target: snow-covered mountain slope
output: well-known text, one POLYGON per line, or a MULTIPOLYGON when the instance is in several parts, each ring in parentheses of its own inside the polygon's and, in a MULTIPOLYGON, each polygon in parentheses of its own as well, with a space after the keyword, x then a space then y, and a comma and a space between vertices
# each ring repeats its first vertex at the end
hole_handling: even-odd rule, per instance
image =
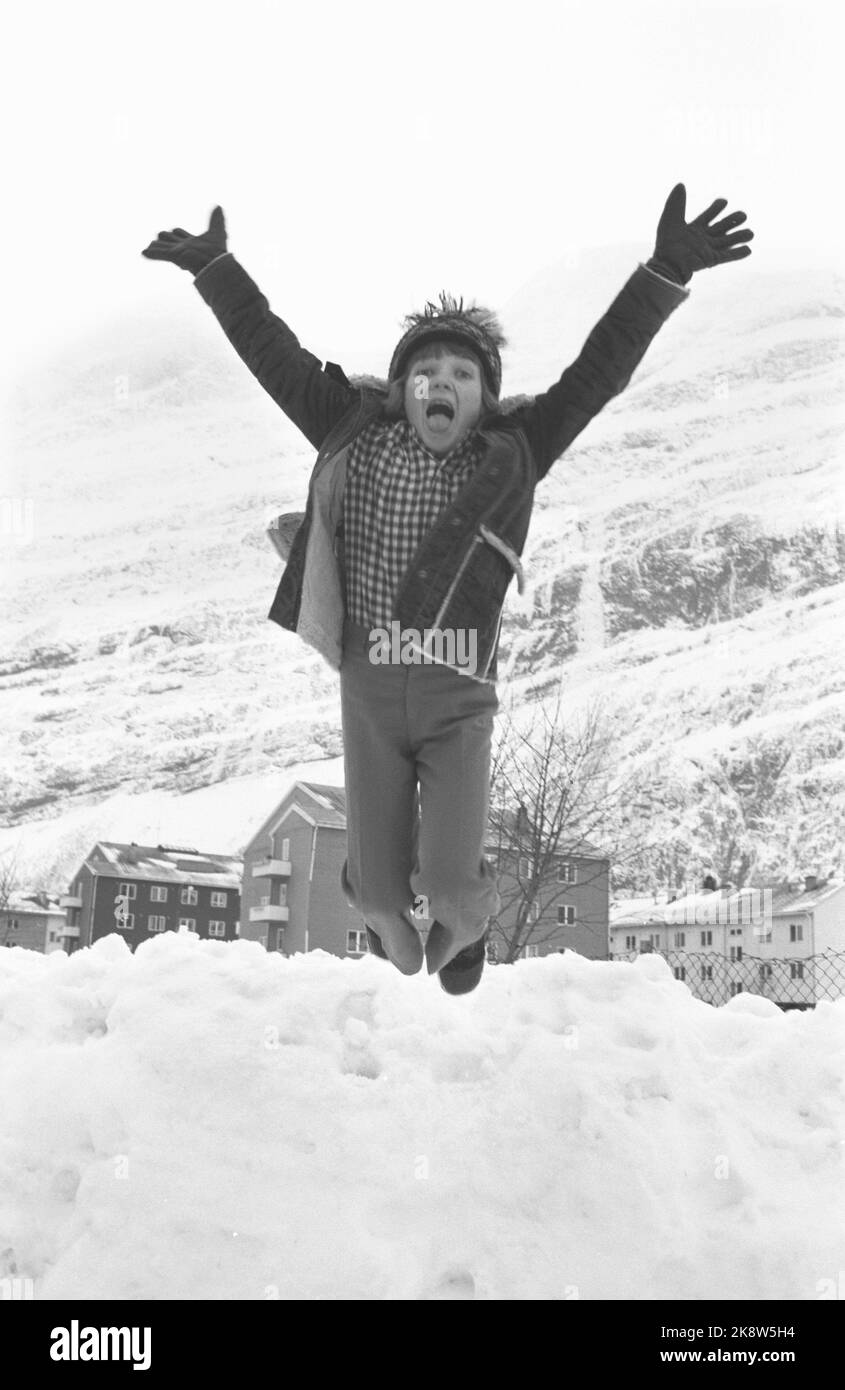
MULTIPOLYGON (((508 596, 500 662, 502 695, 551 692, 562 678, 571 710, 600 696, 613 726, 621 766, 637 768, 644 791, 638 799, 656 857, 645 856, 641 873, 671 876, 717 858, 712 818, 731 821, 757 867, 780 872, 816 859, 840 863, 844 793, 842 617, 845 603, 841 442, 843 434, 842 357, 845 280, 822 267, 765 274, 743 264, 695 277, 689 299, 670 317, 626 391, 592 422, 539 487, 525 559, 530 590, 508 596), (748 764, 767 766, 785 744, 791 757, 759 816, 740 791, 748 764)), ((25 842, 35 820, 53 866, 77 867, 60 846, 81 814, 100 813, 98 835, 110 834, 110 798, 194 791, 240 774, 266 775, 260 813, 273 803, 288 767, 341 753, 337 679, 309 649, 265 619, 281 569, 263 531, 270 514, 303 506, 313 451, 249 375, 187 283, 185 308, 176 319, 157 311, 135 322, 108 325, 73 356, 20 387, 11 490, 31 504, 5 553, 0 708, 12 749, 2 768, 3 845, 25 842)), ((511 346, 505 358, 505 393, 543 390, 557 378, 646 249, 614 247, 579 253, 535 277, 500 312, 511 346)), ((223 797, 213 847, 237 850, 251 830, 227 818, 223 797)), ((346 371, 382 371, 383 361, 345 361, 346 371)))
POLYGON ((35 1300, 146 1299, 581 1300, 836 1299, 841 1276, 843 1001, 785 1014, 770 1001, 743 993, 718 1010, 695 1000, 659 956, 645 954, 634 964, 589 961, 573 953, 489 968, 478 991, 450 999, 429 976, 404 977, 378 959, 340 960, 318 952, 287 959, 244 941, 226 944, 170 933, 141 945, 134 956, 115 934, 72 956, 5 950, 0 981, 0 1113, 0 1277, 27 1281, 35 1300))

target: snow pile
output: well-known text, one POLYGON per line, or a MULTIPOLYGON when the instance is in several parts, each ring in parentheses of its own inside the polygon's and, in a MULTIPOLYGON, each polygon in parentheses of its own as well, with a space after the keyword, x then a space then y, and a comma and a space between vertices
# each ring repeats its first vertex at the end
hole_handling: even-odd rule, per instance
POLYGON ((248 942, 220 943, 169 933, 131 952, 116 934, 70 957, 11 949, 0 955, 0 1275, 32 1280, 35 1299, 657 1299, 814 1299, 843 1266, 842 1079, 845 1074, 845 1001, 787 1015, 762 998, 742 994, 720 1010, 695 1001, 658 956, 644 956, 634 964, 591 962, 572 953, 488 969, 477 993, 453 1000, 425 975, 405 979, 382 960, 341 960, 319 952, 286 960, 248 942))

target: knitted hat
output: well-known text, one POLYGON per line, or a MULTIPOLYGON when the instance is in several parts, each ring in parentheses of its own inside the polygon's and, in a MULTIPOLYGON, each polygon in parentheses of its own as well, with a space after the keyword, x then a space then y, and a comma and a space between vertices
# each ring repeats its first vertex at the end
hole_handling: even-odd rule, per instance
POLYGON ((454 342, 470 348, 479 359, 488 384, 496 397, 500 395, 502 371, 500 350, 508 344, 494 311, 472 303, 464 310, 462 297, 459 302, 445 292, 440 292, 440 308, 428 300, 424 312, 407 315, 403 322, 406 331, 395 348, 389 367, 388 378, 391 382, 401 377, 412 355, 427 343, 436 339, 454 342))

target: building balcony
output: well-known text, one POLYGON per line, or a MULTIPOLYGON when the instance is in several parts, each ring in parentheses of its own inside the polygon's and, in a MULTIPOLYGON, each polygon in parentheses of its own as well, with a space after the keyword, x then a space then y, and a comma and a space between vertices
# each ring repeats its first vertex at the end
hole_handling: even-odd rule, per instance
POLYGON ((70 926, 66 925, 57 929, 57 937, 61 938, 65 937, 77 939, 80 937, 80 926, 70 926))
POLYGON ((291 874, 291 860, 269 859, 253 865, 252 871, 253 877, 273 879, 288 879, 291 874))
POLYGON ((286 923, 289 919, 289 910, 287 906, 268 904, 262 906, 250 908, 249 915, 249 922, 286 923))
POLYGON ((65 894, 60 896, 59 901, 59 906, 63 908, 81 908, 82 904, 82 899, 80 895, 65 894))

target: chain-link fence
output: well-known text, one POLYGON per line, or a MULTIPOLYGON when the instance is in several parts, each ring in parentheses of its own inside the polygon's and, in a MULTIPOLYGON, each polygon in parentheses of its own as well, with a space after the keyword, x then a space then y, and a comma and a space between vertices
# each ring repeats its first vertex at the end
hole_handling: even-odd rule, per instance
MULTIPOLYGON (((845 997, 845 951, 830 951, 812 956, 783 958, 744 956, 734 961, 714 952, 690 952, 683 950, 655 950, 651 953, 662 955, 678 980, 682 980, 696 998, 718 1006, 740 992, 752 993, 769 999, 783 1009, 812 1008, 821 1000, 830 1001, 845 997)), ((645 951, 613 952, 612 961, 632 961, 645 951)))

